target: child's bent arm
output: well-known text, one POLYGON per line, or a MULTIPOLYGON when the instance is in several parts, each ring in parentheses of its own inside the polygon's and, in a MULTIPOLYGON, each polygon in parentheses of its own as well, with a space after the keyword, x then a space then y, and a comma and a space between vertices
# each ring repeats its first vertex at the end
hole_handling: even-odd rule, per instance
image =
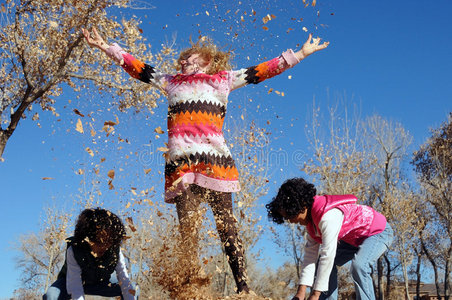
POLYGON ((68 294, 71 295, 72 299, 77 300, 84 300, 84 292, 81 275, 81 269, 75 259, 72 247, 68 247, 66 255, 67 255, 67 269, 66 286, 68 294))

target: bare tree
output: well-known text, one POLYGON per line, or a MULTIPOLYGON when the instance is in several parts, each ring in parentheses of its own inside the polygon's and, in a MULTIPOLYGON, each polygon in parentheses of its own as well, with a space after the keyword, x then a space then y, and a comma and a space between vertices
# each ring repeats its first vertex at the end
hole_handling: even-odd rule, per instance
POLYGON ((447 120, 438 129, 432 130, 432 136, 414 153, 414 157, 412 161, 419 180, 425 192, 425 199, 432 207, 434 212, 433 221, 433 229, 439 234, 430 235, 430 239, 435 238, 435 243, 430 243, 433 247, 428 247, 424 240, 424 250, 433 267, 435 274, 435 280, 439 297, 439 285, 437 273, 440 266, 444 266, 444 290, 446 299, 450 299, 450 276, 452 265, 452 113, 450 113, 447 120))
MULTIPOLYGON (((329 108, 329 117, 322 117, 319 109, 314 107, 312 122, 308 133, 315 156, 305 164, 303 170, 310 175, 314 176, 321 193, 334 194, 354 193, 361 202, 370 205, 383 213, 394 228, 396 239, 394 245, 405 280, 407 294, 408 276, 407 271, 412 259, 412 252, 407 250, 411 249, 416 242, 417 226, 421 224, 415 212, 417 200, 404 176, 402 164, 407 155, 407 150, 412 138, 403 128, 400 124, 388 121, 378 116, 374 116, 362 121, 355 115, 350 116, 348 110, 339 111, 337 107, 329 108), (327 128, 326 134, 321 128, 327 128)), ((377 264, 377 290, 380 299, 389 294, 391 267, 387 262, 386 293, 384 293, 384 268, 383 259, 390 263, 389 257, 381 258, 377 264)))
POLYGON ((60 212, 53 208, 47 208, 45 217, 44 217, 38 233, 32 233, 21 236, 15 247, 19 253, 17 260, 17 268, 22 270, 21 280, 23 289, 31 291, 39 295, 44 293, 52 282, 56 280, 56 278, 65 258, 66 243, 64 242, 67 237, 69 220, 71 219, 71 214, 60 212))
MULTIPOLYGON (((417 243, 417 236, 418 228, 423 225, 415 211, 418 202, 417 197, 412 191, 405 177, 402 167, 402 163, 407 157, 407 150, 412 140, 411 135, 404 129, 402 125, 396 122, 386 120, 379 116, 372 116, 367 121, 367 141, 375 154, 377 159, 376 166, 377 166, 372 185, 374 193, 374 201, 373 206, 379 208, 387 218, 394 230, 395 241, 393 247, 396 251, 402 269, 405 285, 405 297, 409 299, 408 285, 409 281, 408 274, 408 268, 411 263, 414 254, 412 250, 417 243)), ((381 271, 382 257, 378 265, 379 279, 382 276, 381 271)), ((383 292, 382 282, 379 282, 380 297, 383 297, 383 292)))
POLYGON ((39 112, 33 112, 33 104, 57 115, 54 105, 65 86, 73 88, 76 92, 95 90, 115 93, 118 98, 120 108, 124 109, 131 106, 138 108, 146 107, 152 110, 156 105, 155 99, 159 97, 159 91, 147 88, 137 82, 130 82, 122 72, 113 72, 110 59, 85 47, 81 30, 94 24, 107 36, 126 43, 132 52, 143 60, 152 62, 162 70, 172 66, 173 60, 164 58, 172 57, 174 53, 170 48, 165 48, 157 56, 153 56, 141 35, 138 21, 134 19, 126 20, 119 23, 114 16, 109 16, 107 12, 110 7, 130 8, 133 2, 126 0, 113 1, 109 0, 66 1, 60 0, 39 1, 35 0, 27 1, 9 0, 1 7, 0 49, 0 100, 0 157, 2 156, 8 140, 15 131, 21 119, 32 113, 32 120, 39 120, 39 112))

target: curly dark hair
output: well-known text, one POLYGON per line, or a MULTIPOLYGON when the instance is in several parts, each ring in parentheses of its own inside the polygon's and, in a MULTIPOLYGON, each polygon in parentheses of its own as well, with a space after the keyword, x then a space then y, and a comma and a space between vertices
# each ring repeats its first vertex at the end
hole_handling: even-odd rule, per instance
POLYGON ((107 210, 97 207, 99 208, 92 208, 83 210, 79 216, 75 227, 74 236, 74 242, 82 243, 88 239, 93 242, 111 242, 113 246, 119 246, 126 235, 125 228, 120 218, 115 214, 107 210), (98 240, 102 233, 107 236, 108 241, 98 240))
POLYGON ((278 224, 284 223, 284 219, 289 219, 301 213, 306 209, 308 209, 307 217, 310 218, 310 213, 316 191, 314 185, 301 178, 293 178, 285 181, 279 189, 277 196, 273 198, 271 202, 266 205, 269 219, 278 224), (284 218, 282 214, 282 213, 284 213, 284 218))

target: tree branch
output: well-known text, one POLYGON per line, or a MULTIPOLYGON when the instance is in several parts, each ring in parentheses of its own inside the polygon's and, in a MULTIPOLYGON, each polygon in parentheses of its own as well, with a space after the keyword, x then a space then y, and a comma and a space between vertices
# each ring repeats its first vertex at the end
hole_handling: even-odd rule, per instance
POLYGON ((100 84, 107 85, 108 87, 120 89, 125 90, 135 90, 131 87, 133 86, 124 86, 116 84, 111 82, 107 82, 103 81, 100 77, 89 75, 82 75, 74 73, 70 73, 66 74, 70 77, 71 77, 79 79, 90 80, 100 84))

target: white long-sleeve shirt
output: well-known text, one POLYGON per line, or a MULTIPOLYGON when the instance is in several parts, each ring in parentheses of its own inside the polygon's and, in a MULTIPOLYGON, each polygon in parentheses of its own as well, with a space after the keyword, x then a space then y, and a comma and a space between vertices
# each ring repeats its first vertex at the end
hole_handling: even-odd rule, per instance
MULTIPOLYGON (((67 265, 66 286, 68 294, 75 300, 84 300, 84 292, 81 275, 82 271, 75 259, 74 254, 72 247, 67 248, 67 265)), ((118 262, 115 268, 116 273, 119 284, 120 285, 123 297, 126 300, 133 300, 136 298, 129 291, 134 289, 130 281, 127 270, 124 257, 120 249, 118 262)))
POLYGON ((339 233, 341 228, 344 216, 341 210, 334 208, 325 213, 319 223, 318 227, 322 237, 322 244, 320 244, 307 234, 307 239, 303 261, 301 265, 301 275, 299 284, 309 286, 318 291, 327 291, 328 289, 329 278, 334 262, 336 254, 339 233), (319 257, 317 276, 314 283, 314 276, 316 272, 316 262, 319 257))

